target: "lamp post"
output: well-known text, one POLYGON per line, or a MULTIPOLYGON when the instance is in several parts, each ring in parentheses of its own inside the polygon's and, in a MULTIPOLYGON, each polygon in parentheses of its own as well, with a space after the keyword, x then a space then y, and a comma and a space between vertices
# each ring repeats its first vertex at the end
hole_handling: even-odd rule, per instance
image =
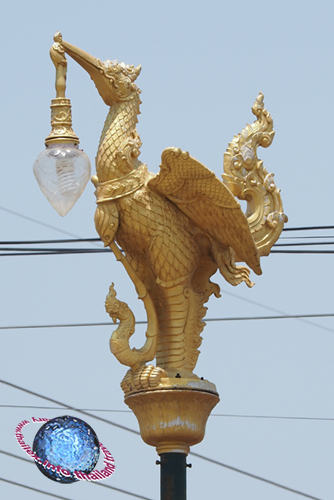
MULTIPOLYGON (((155 447, 161 459, 161 500, 186 500, 186 458, 191 446, 202 441, 210 412, 220 399, 214 384, 197 376, 193 371, 196 366, 206 310, 204 305, 212 294, 219 298, 219 287, 210 281, 210 277, 218 270, 229 284, 237 285, 243 282, 251 288, 249 267, 257 274, 261 274, 260 257, 267 255, 280 234, 287 219, 283 212, 279 190, 257 156, 257 146, 268 147, 274 138, 272 118, 264 107, 262 92, 258 95, 252 109, 257 119, 230 142, 224 156, 223 182, 187 152, 174 148, 164 149, 159 175, 149 174, 146 165, 139 161, 141 142, 136 126, 140 102, 140 91, 135 82, 142 68, 113 61, 103 62, 63 40, 59 31, 55 36, 51 56, 56 66, 57 97, 51 106, 65 106, 66 112, 52 112, 52 132, 46 141, 47 150, 55 143, 57 148, 67 148, 70 141, 77 149, 77 141, 72 131, 69 116, 69 102, 65 98, 66 52, 89 73, 109 111, 103 128, 96 158, 96 174, 92 178, 96 191, 95 227, 101 239, 112 251, 125 268, 145 306, 148 323, 145 342, 141 349, 130 349, 129 340, 135 329, 135 318, 128 305, 117 298, 113 283, 106 298, 106 310, 112 319, 120 322, 110 339, 110 349, 119 362, 129 367, 121 383, 126 403, 137 416, 143 441, 155 447), (248 208, 245 215, 235 197, 248 200, 248 208), (156 358, 156 365, 146 364, 156 358), (62 124, 61 131, 55 124, 62 124), (241 261, 248 265, 236 265, 241 261)), ((54 170, 60 178, 63 166, 61 162, 54 170)), ((71 158, 68 172, 74 171, 71 158)))

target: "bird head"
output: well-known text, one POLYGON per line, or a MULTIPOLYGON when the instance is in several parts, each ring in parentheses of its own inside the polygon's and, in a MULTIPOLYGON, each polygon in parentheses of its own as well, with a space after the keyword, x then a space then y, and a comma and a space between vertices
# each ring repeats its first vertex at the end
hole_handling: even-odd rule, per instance
POLYGON ((100 95, 106 104, 110 106, 115 103, 132 99, 135 95, 141 92, 134 82, 140 73, 141 69, 140 65, 137 67, 126 65, 117 61, 108 61, 103 62, 71 44, 62 40, 60 32, 58 38, 65 52, 87 71, 93 80, 100 95))

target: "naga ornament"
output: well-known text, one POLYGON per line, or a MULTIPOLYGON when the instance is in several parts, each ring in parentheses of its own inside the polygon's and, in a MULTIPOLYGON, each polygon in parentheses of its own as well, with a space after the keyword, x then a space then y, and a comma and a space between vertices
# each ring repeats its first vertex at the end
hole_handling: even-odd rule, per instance
POLYGON ((283 212, 279 191, 257 156, 257 146, 270 146, 274 135, 272 119, 263 104, 263 94, 259 94, 252 109, 257 119, 232 140, 225 152, 223 181, 196 159, 180 149, 168 148, 163 151, 159 174, 153 175, 139 159, 141 143, 136 127, 140 103, 140 91, 135 82, 142 68, 113 61, 102 62, 67 42, 61 41, 61 48, 88 72, 109 109, 102 132, 96 158, 96 174, 92 179, 96 188, 97 206, 95 217, 96 230, 106 246, 110 247, 119 261, 123 264, 145 306, 148 322, 146 341, 141 349, 130 348, 129 340, 134 331, 135 319, 129 307, 117 299, 113 284, 106 299, 106 309, 111 318, 120 322, 110 341, 110 349, 119 361, 129 368, 121 384, 126 402, 134 411, 139 421, 144 441, 157 447, 158 453, 173 451, 188 452, 190 446, 202 440, 208 415, 219 400, 215 385, 193 373, 198 357, 206 309, 204 305, 212 294, 219 298, 219 286, 210 281, 210 277, 218 270, 229 284, 234 286, 243 282, 251 288, 250 269, 261 275, 260 256, 267 255, 280 234, 287 219, 283 212), (247 200, 248 208, 245 215, 236 198, 247 200), (148 363, 156 358, 156 367, 148 363), (166 406, 168 414, 163 416, 166 406))

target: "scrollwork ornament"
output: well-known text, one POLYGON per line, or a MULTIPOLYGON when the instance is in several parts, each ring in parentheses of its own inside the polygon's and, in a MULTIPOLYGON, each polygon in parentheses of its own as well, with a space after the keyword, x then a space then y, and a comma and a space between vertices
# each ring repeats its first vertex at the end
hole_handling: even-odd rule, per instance
POLYGON ((277 240, 283 228, 284 223, 288 220, 286 215, 284 214, 279 190, 274 181, 274 174, 267 172, 262 161, 257 158, 257 146, 269 147, 273 140, 275 133, 273 129, 273 121, 269 113, 264 107, 264 97, 260 91, 251 110, 258 119, 251 125, 247 125, 243 131, 232 139, 224 156, 224 166, 223 181, 239 199, 248 201, 246 214, 252 234, 260 255, 268 255, 271 248, 277 240))
POLYGON ((49 144, 57 142, 60 143, 70 142, 75 144, 79 144, 79 140, 72 128, 72 123, 71 104, 69 99, 63 98, 57 98, 52 100, 51 105, 51 125, 52 129, 51 132, 44 142, 47 144, 49 144))

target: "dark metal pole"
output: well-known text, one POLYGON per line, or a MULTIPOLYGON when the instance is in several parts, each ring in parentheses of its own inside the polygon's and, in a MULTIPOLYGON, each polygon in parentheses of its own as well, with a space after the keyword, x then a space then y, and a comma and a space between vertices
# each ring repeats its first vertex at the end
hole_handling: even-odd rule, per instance
POLYGON ((161 493, 161 500, 186 500, 186 453, 169 452, 160 454, 160 461, 161 471, 160 475, 161 479, 160 483, 161 487, 160 489, 161 493))

